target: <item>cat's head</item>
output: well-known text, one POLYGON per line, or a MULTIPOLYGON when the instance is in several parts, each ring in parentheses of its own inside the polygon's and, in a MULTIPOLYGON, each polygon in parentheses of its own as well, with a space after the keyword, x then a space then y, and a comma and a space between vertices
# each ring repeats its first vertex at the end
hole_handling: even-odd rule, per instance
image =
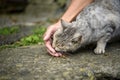
POLYGON ((57 51, 64 52, 70 52, 68 51, 72 52, 79 48, 82 40, 82 35, 79 35, 81 34, 77 32, 78 30, 77 29, 79 28, 75 27, 72 23, 64 22, 66 21, 61 20, 61 23, 62 27, 55 32, 53 36, 53 45, 52 43, 53 48, 57 51))

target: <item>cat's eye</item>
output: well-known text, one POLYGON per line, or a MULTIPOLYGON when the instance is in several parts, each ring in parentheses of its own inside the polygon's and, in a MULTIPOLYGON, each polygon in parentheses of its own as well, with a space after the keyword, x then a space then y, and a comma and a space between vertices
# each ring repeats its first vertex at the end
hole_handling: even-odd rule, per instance
POLYGON ((70 41, 73 43, 77 43, 77 41, 73 39, 70 41))
POLYGON ((73 43, 76 43, 81 42, 82 36, 78 36, 80 37, 74 38, 70 41, 73 43))

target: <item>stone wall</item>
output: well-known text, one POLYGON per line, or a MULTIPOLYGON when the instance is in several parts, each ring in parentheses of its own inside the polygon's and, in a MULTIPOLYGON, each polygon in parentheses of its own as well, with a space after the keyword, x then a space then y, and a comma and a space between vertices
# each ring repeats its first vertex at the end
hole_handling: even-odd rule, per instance
POLYGON ((0 0, 0 13, 5 13, 12 12, 16 11, 14 12, 19 12, 24 11, 26 7, 28 4, 28 0, 0 0))
POLYGON ((29 0, 29 4, 27 8, 26 9, 26 13, 29 14, 27 13, 32 14, 34 15, 35 14, 37 16, 59 16, 66 8, 70 0, 29 0))
MULTIPOLYGON (((46 21, 48 19, 52 19, 56 18, 55 19, 60 17, 63 13, 67 7, 70 1, 71 0, 0 0, 0 19, 3 19, 3 17, 5 21, 6 19, 6 18, 16 22, 34 22, 39 21, 43 20, 41 21, 46 21), (10 13, 10 14, 7 13, 11 12, 10 13), (7 14, 7 15, 5 14, 6 12, 7 14), (5 5, 2 5, 3 4, 5 5), (16 4, 18 5, 15 5, 16 4)), ((8 22, 7 20, 6 22, 8 22)))
POLYGON ((39 13, 39 15, 43 15, 41 16, 48 14, 56 14, 57 12, 57 14, 63 11, 66 7, 68 3, 68 1, 71 1, 69 0, 0 0, 0 11, 1 13, 5 13, 12 12, 10 13, 15 12, 21 12, 25 10, 25 13, 34 14, 39 13))

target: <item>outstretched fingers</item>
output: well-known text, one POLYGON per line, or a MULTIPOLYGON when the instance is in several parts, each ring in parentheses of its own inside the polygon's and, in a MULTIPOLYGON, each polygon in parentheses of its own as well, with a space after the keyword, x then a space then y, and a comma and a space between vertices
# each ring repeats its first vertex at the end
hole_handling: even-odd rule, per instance
POLYGON ((47 51, 53 56, 57 56, 55 57, 62 56, 62 54, 61 53, 57 53, 51 45, 51 41, 49 40, 44 42, 46 43, 45 44, 47 48, 47 51))

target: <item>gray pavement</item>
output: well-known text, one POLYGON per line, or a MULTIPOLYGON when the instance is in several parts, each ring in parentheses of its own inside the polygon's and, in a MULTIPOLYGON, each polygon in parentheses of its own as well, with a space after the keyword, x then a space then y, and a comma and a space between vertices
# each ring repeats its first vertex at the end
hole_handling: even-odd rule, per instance
POLYGON ((76 52, 71 54, 67 54, 63 57, 55 57, 51 56, 48 54, 44 45, 38 45, 30 46, 15 48, 10 48, 4 49, 0 51, 0 80, 119 80, 120 78, 120 42, 115 42, 117 43, 112 43, 108 45, 106 50, 106 54, 102 55, 96 55, 94 54, 92 49, 89 45, 89 47, 82 48, 76 52))

